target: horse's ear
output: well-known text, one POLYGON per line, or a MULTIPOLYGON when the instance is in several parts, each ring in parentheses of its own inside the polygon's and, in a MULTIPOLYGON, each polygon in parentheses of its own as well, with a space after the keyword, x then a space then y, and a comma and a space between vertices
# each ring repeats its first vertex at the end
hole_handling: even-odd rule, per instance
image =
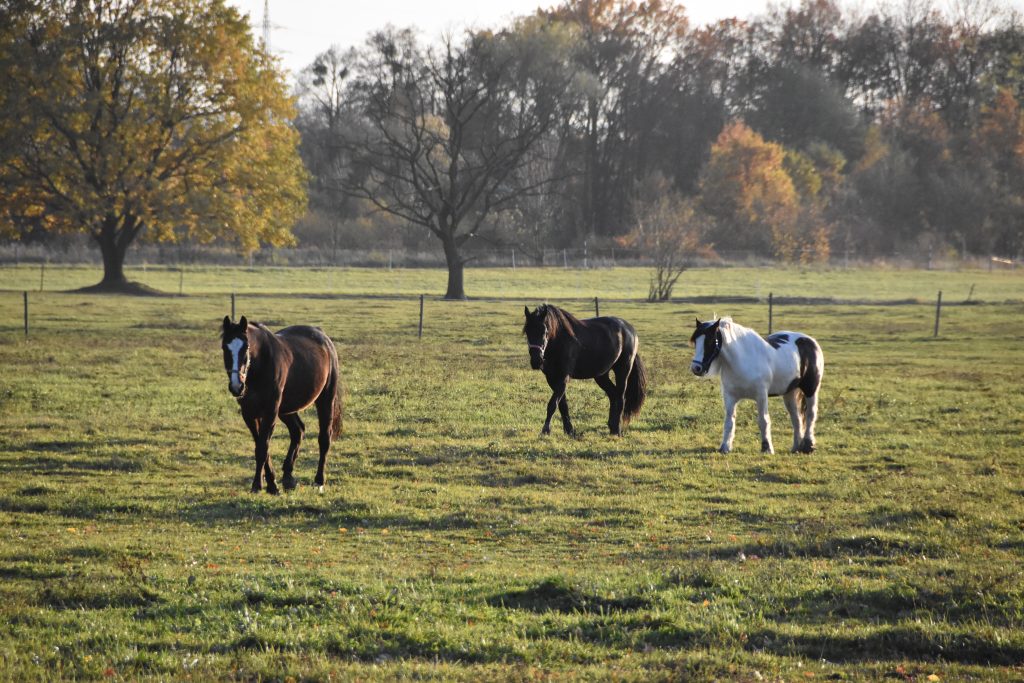
POLYGON ((695 317, 696 327, 699 329, 702 324, 703 323, 699 320, 700 319, 695 317))
POLYGON ((528 307, 524 305, 524 312, 526 317, 529 318, 531 314, 531 313, 528 307))
POLYGON ((223 320, 222 325, 222 330, 226 331, 230 327, 231 321, 230 322, 230 317, 226 315, 223 320))
POLYGON ((243 329, 243 330, 247 328, 248 324, 248 322, 245 316, 243 314, 239 320, 238 325, 239 327, 243 329))

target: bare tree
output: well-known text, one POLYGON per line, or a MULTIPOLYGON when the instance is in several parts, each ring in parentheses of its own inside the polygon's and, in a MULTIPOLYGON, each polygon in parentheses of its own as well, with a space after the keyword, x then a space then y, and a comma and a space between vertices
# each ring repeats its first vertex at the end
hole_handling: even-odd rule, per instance
POLYGON ((352 96, 356 101, 361 125, 348 131, 346 147, 354 165, 344 187, 349 194, 369 201, 377 208, 430 231, 441 241, 448 269, 447 299, 465 299, 464 276, 467 244, 488 228, 487 216, 548 181, 534 178, 523 167, 533 159, 529 153, 559 120, 560 108, 572 79, 563 56, 569 39, 567 31, 532 18, 505 32, 468 34, 461 43, 445 36, 439 48, 422 50, 410 31, 375 33, 355 69, 352 96))
POLYGON ((671 183, 661 175, 647 177, 633 201, 634 229, 619 242, 636 248, 653 262, 654 270, 651 276, 648 295, 648 302, 665 301, 671 297, 674 287, 696 253, 700 243, 702 214, 688 201, 671 189, 671 183))

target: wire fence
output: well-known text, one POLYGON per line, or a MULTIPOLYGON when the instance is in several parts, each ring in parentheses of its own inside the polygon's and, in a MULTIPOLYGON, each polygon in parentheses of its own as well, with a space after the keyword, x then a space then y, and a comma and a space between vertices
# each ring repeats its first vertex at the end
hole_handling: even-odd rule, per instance
MULTIPOLYGON (((439 249, 419 249, 396 246, 370 249, 336 249, 316 247, 265 248, 245 255, 232 248, 185 244, 171 245, 139 244, 128 251, 125 263, 128 267, 202 265, 217 265, 250 267, 343 267, 394 268, 438 268, 447 265, 439 249)), ((654 266, 654 260, 649 251, 616 246, 527 249, 510 246, 501 248, 475 249, 465 251, 470 267, 596 269, 621 267, 654 266)), ((959 268, 1017 269, 1022 261, 995 255, 975 255, 955 253, 936 254, 929 250, 905 250, 883 255, 849 249, 830 253, 825 260, 812 252, 801 254, 801 263, 825 263, 833 267, 852 267, 868 263, 884 263, 896 266, 941 270, 959 268)), ((98 265, 102 263, 101 253, 88 240, 72 239, 57 246, 37 243, 0 242, 0 265, 16 265, 46 263, 77 265, 98 265)), ((781 263, 769 255, 753 251, 721 250, 712 255, 691 257, 686 265, 691 267, 725 265, 771 266, 781 263)))

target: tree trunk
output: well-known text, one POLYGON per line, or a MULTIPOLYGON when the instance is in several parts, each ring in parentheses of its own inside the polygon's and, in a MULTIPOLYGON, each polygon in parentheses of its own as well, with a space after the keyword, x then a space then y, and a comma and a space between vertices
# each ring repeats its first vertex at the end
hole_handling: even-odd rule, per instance
POLYGON ((463 300, 467 298, 464 291, 464 269, 465 263, 460 254, 458 246, 453 238, 449 237, 442 238, 448 271, 447 290, 444 299, 449 300, 463 300))
POLYGON ((131 282, 126 278, 124 270, 124 261, 129 246, 142 229, 142 225, 138 220, 131 217, 120 219, 115 216, 108 216, 99 230, 92 235, 100 249, 103 258, 104 272, 102 280, 95 285, 83 288, 77 291, 91 293, 109 293, 154 296, 161 293, 143 284, 131 282))
POLYGON ((105 235, 97 239, 103 257, 104 273, 103 278, 97 287, 104 289, 118 290, 124 289, 128 282, 125 276, 123 267, 127 244, 123 247, 119 245, 116 238, 105 235))

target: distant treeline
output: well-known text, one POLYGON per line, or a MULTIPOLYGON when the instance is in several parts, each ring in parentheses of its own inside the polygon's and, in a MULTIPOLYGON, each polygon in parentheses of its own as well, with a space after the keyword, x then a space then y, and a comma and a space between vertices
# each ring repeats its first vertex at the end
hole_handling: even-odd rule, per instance
POLYGON ((1024 29, 1019 16, 985 2, 958 3, 951 12, 924 0, 906 0, 851 12, 832 0, 811 0, 747 21, 732 19, 701 27, 689 24, 684 7, 673 3, 572 0, 501 27, 426 44, 410 31, 387 28, 353 49, 330 49, 300 74, 298 127, 303 159, 311 175, 310 211, 296 229, 301 244, 340 248, 442 244, 465 261, 474 249, 519 248, 525 259, 546 249, 614 246, 658 248, 661 238, 647 219, 651 204, 672 197, 668 210, 694 252, 745 251, 786 260, 822 260, 851 251, 863 258, 897 252, 1020 255, 1024 247, 1024 29))

